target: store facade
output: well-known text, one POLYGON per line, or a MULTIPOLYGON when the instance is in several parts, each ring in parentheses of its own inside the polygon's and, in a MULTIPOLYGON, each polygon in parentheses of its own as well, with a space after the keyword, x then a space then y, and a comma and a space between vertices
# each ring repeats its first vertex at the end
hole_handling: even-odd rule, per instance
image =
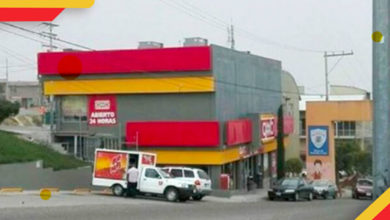
POLYGON ((213 188, 217 189, 221 188, 221 175, 227 174, 230 178, 230 189, 247 189, 253 181, 260 188, 265 167, 274 172, 274 165, 272 153, 276 151, 276 114, 282 103, 281 90, 281 62, 266 58, 211 45, 211 46, 150 49, 99 51, 81 52, 77 51, 67 52, 42 53, 38 55, 39 76, 43 85, 44 95, 54 103, 50 110, 55 119, 52 125, 53 137, 56 142, 64 143, 69 151, 82 158, 89 159, 95 148, 129 149, 154 152, 158 154, 158 165, 174 165, 200 167, 208 172, 213 181, 213 188))

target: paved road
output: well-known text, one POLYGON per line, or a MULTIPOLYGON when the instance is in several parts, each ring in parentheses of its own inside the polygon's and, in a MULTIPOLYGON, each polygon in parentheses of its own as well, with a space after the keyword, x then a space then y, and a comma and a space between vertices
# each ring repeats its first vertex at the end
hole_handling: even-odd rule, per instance
POLYGON ((247 219, 276 220, 281 219, 285 220, 290 219, 307 220, 311 219, 318 220, 336 220, 353 219, 359 215, 372 201, 361 201, 348 199, 326 200, 291 202, 280 201, 274 202, 269 201, 264 198, 258 198, 257 200, 231 199, 208 197, 205 201, 199 202, 190 201, 186 203, 172 203, 159 199, 151 199, 139 198, 135 199, 123 198, 118 198, 106 195, 72 195, 69 193, 54 194, 50 200, 44 202, 38 195, 38 193, 25 193, 21 195, 0 195, 0 220, 21 220, 25 219, 50 220, 54 219, 75 220, 81 219, 92 220, 133 219, 151 219, 155 220, 166 219, 172 220, 179 219, 199 220, 204 219, 243 220, 247 219))

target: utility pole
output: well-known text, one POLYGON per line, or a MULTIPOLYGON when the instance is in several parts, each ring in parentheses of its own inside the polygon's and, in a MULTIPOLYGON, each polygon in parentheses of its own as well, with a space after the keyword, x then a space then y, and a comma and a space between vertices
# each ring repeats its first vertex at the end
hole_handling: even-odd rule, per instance
POLYGON ((235 40, 234 31, 234 27, 235 26, 231 25, 227 28, 228 30, 228 42, 230 46, 230 48, 234 50, 235 48, 235 40))
POLYGON ((57 49, 57 47, 53 45, 53 41, 57 38, 57 34, 54 34, 53 31, 54 28, 59 26, 59 25, 51 23, 52 22, 43 22, 43 24, 49 27, 49 32, 42 32, 42 36, 43 35, 49 38, 49 45, 42 45, 45 47, 49 47, 48 52, 52 52, 55 49, 57 49))
POLYGON ((383 36, 378 40, 373 38, 373 105, 374 110, 373 113, 373 125, 374 129, 373 134, 373 159, 374 193, 374 199, 378 198, 385 191, 390 187, 390 177, 389 173, 390 165, 390 150, 389 146, 390 140, 390 72, 389 61, 390 57, 389 48, 390 20, 389 9, 390 11, 390 4, 388 0, 373 0, 373 32, 383 36))
POLYGON ((6 58, 5 63, 5 75, 6 77, 5 81, 6 79, 5 86, 5 99, 8 100, 9 100, 10 96, 9 98, 10 94, 9 87, 9 75, 8 62, 8 58, 6 58))
POLYGON ((344 53, 344 51, 341 53, 337 53, 333 52, 331 53, 326 51, 324 52, 325 66, 325 87, 326 101, 329 101, 329 81, 328 74, 329 76, 328 67, 328 57, 333 57, 346 56, 355 54, 352 51, 348 53, 344 53))

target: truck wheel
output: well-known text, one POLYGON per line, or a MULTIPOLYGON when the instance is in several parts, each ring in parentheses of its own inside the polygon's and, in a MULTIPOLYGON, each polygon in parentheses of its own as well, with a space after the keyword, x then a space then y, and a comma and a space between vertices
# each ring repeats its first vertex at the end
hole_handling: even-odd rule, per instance
POLYGON ((122 186, 118 184, 117 184, 112 187, 112 191, 115 196, 122 196, 124 192, 124 190, 122 186))
POLYGON ((197 196, 193 196, 193 200, 195 201, 199 201, 202 200, 203 196, 201 195, 195 195, 197 196))
POLYGON ((172 187, 171 187, 167 189, 165 193, 165 196, 168 201, 173 202, 174 202, 178 199, 179 195, 177 189, 176 189, 172 187))

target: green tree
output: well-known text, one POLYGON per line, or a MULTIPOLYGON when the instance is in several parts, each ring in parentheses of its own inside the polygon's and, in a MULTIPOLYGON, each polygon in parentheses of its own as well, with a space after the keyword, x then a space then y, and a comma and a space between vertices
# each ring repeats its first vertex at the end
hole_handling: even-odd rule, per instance
POLYGON ((19 113, 19 109, 20 107, 19 103, 13 103, 6 100, 0 100, 0 123, 2 123, 5 119, 9 117, 9 116, 16 115, 19 113))
POLYGON ((297 174, 301 173, 303 168, 303 164, 301 160, 297 158, 293 158, 288 160, 287 160, 285 164, 285 171, 290 173, 297 174))
POLYGON ((369 152, 361 149, 358 143, 354 141, 343 141, 336 144, 336 168, 338 172, 342 170, 346 172, 350 175, 356 172, 360 175, 370 175, 372 168, 372 154, 369 152))

